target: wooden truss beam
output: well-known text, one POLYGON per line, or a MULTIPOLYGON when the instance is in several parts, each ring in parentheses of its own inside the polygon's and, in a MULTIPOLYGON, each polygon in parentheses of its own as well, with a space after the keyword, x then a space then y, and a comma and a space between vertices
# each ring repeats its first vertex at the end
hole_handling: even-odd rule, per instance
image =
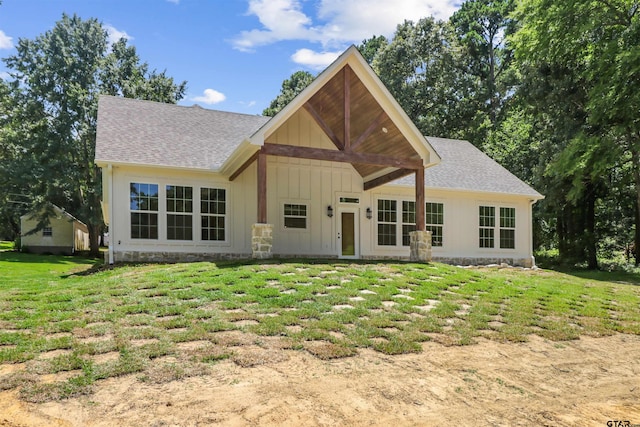
POLYGON ((364 190, 366 191, 385 184, 411 174, 416 171, 413 169, 399 169, 379 177, 366 182, 364 182, 364 190))
POLYGON ((364 140, 374 132, 387 117, 386 112, 382 111, 371 123, 368 127, 351 145, 351 149, 354 150, 361 144, 365 141, 364 140))
POLYGON ((412 159, 396 158, 378 154, 349 152, 308 147, 294 146, 281 144, 265 143, 260 151, 264 154, 278 156, 340 162, 355 164, 361 164, 409 169, 415 170, 423 167, 423 163, 421 159, 412 159))
POLYGON ((308 101, 303 106, 315 121, 339 150, 344 150, 344 145, 335 134, 326 122, 322 119, 317 111, 308 101))
POLYGON ((345 151, 350 152, 352 147, 351 146, 351 107, 350 84, 350 69, 348 66, 343 69, 344 77, 344 134, 343 143, 345 151))
POLYGON ((255 161, 258 157, 259 152, 256 152, 246 161, 229 177, 229 181, 233 181, 245 170, 255 161))

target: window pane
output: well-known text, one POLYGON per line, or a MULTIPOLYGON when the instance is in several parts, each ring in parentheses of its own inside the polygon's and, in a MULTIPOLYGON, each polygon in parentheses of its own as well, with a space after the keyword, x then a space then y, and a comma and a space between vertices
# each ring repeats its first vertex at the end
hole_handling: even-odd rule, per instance
POLYGON ((505 228, 515 228, 515 208, 508 208, 500 207, 500 227, 505 228))
POLYGON ((411 223, 416 224, 415 207, 415 202, 409 201, 402 201, 402 223, 411 223))
POLYGON ((183 215, 167 214, 167 240, 192 240, 192 215, 183 215))
POLYGON ((201 188, 200 192, 201 204, 201 235, 201 239, 205 241, 224 241, 226 237, 225 226, 226 221, 224 216, 226 212, 226 189, 205 188, 201 188))
POLYGON ((479 244, 480 248, 494 248, 494 229, 490 228, 479 228, 479 244))
POLYGON ((306 218, 296 217, 285 217, 284 220, 284 224, 286 228, 294 228, 305 229, 306 227, 306 218))
POLYGON ((479 206, 479 225, 482 227, 495 227, 495 207, 483 206, 479 206))
POLYGON ((131 212, 131 239, 158 239, 157 215, 156 213, 147 213, 131 212))
POLYGON ((130 183, 130 210, 143 211, 157 211, 158 203, 158 185, 156 184, 130 183))
POLYGON ((439 247, 443 246, 443 227, 441 226, 433 226, 427 225, 426 230, 431 232, 432 234, 432 247, 439 247))
POLYGON ((397 202, 394 200, 389 200, 380 199, 378 202, 378 221, 383 222, 397 222, 397 202))
POLYGON ((500 229, 500 248, 507 249, 515 249, 515 230, 511 229, 500 229))
POLYGON ((177 186, 168 185, 166 188, 166 199, 167 212, 189 213, 192 212, 192 191, 191 187, 177 186))
POLYGON ((409 246, 410 244, 410 238, 409 234, 410 232, 415 231, 416 228, 415 224, 404 224, 402 227, 402 242, 403 246, 409 246))
POLYGON ((442 203, 426 203, 426 224, 433 225, 442 225, 444 222, 444 211, 442 203))
POLYGON ((306 219, 307 213, 307 206, 300 204, 284 204, 284 228, 290 228, 307 229, 307 223, 306 219))
POLYGON ((387 246, 396 246, 396 228, 395 224, 378 224, 378 245, 387 246))

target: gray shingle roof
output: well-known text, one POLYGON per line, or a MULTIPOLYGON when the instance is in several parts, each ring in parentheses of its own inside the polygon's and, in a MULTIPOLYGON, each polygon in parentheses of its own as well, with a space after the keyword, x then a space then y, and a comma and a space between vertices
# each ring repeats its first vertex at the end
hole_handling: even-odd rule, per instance
POLYGON ((243 140, 249 137, 271 118, 267 117, 210 110, 196 106, 188 107, 102 95, 99 100, 96 148, 96 162, 103 163, 107 162, 218 170, 243 140))
MULTIPOLYGON (((188 107, 109 96, 100 96, 99 103, 96 149, 96 163, 121 163, 218 170, 244 139, 248 138, 269 121, 269 117, 258 116, 204 109, 197 106, 188 107)), ((540 194, 467 141, 428 137, 426 138, 442 159, 441 163, 425 170, 425 183, 428 188, 436 188, 522 195, 541 199, 540 194)), ((392 182, 390 185, 415 185, 414 174, 392 182)))
MULTIPOLYGON (((535 198, 542 198, 542 195, 514 175, 477 148, 467 141, 431 137, 427 137, 428 141, 442 158, 441 163, 425 170, 425 185, 429 188, 437 188, 523 195, 535 198)), ((408 185, 415 186, 415 177, 413 174, 392 182, 391 184, 408 185)))

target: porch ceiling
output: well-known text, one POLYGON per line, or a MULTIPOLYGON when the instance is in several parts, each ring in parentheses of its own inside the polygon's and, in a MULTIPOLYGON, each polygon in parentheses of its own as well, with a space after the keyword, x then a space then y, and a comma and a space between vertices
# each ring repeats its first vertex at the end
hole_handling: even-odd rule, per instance
MULTIPOLYGON (((333 142, 339 150, 349 153, 381 156, 418 162, 422 160, 419 154, 390 118, 348 64, 318 90, 303 106, 333 142)), ((358 163, 354 161, 352 165, 363 178, 389 173, 389 167, 370 163, 358 163)))

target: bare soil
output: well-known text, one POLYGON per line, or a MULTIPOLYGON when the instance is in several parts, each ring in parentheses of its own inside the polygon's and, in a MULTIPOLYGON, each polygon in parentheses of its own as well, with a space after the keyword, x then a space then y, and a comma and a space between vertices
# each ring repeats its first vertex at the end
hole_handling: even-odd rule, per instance
POLYGON ((629 420, 631 425, 640 423, 640 337, 621 334, 602 338, 585 337, 571 342, 551 342, 532 335, 527 343, 515 344, 481 340, 478 344, 461 347, 449 347, 433 342, 424 343, 422 354, 388 356, 369 350, 361 350, 357 356, 331 360, 321 360, 304 351, 274 349, 278 356, 246 368, 228 359, 214 364, 209 374, 163 383, 141 382, 138 374, 97 382, 94 394, 73 399, 33 405, 19 400, 15 390, 0 393, 0 427, 43 426, 196 426, 223 425, 235 426, 256 425, 266 426, 475 425, 606 426, 609 420, 629 420))

